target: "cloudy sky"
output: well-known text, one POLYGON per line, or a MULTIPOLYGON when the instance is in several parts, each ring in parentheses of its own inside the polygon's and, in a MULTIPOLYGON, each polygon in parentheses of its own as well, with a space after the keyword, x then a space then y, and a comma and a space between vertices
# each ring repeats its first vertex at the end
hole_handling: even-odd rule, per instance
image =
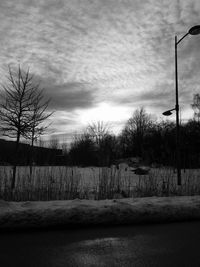
MULTIPOLYGON (((86 126, 89 122, 102 120, 110 122, 117 133, 135 109, 144 106, 149 113, 156 114, 158 118, 162 118, 162 112, 169 108, 173 108, 175 104, 174 73, 174 38, 176 34, 180 38, 193 26, 200 23, 200 0, 79 0, 0 0, 0 71, 1 83, 5 81, 9 64, 14 68, 20 64, 25 71, 29 66, 31 72, 37 77, 46 93, 52 100, 49 108, 56 111, 52 117, 51 134, 69 134, 86 126)), ((184 120, 193 115, 190 105, 194 94, 200 92, 200 36, 188 36, 178 46, 179 80, 181 115, 184 120)))

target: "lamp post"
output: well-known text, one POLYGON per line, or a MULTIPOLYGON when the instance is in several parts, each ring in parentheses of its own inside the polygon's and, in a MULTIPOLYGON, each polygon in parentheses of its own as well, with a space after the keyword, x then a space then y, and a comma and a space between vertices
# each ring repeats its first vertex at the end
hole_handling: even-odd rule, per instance
POLYGON ((176 35, 175 38, 175 97, 176 101, 175 108, 167 111, 163 112, 163 115, 168 116, 169 116, 173 113, 171 111, 175 110, 176 112, 176 158, 177 176, 177 181, 178 185, 181 185, 181 172, 180 146, 180 132, 179 113, 179 105, 178 86, 178 67, 177 48, 179 43, 188 35, 196 35, 200 34, 200 25, 197 25, 193 27, 189 29, 189 30, 183 37, 178 40, 176 35))

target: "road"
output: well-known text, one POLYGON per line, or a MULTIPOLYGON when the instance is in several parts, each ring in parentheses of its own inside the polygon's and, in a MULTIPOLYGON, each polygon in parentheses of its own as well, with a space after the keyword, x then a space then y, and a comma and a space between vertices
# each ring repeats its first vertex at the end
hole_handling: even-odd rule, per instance
POLYGON ((127 267, 131 266, 138 267, 149 266, 156 267, 175 266, 186 267, 200 266, 200 222, 186 222, 182 223, 161 224, 134 226, 122 226, 102 228, 44 231, 9 233, 0 233, 0 266, 5 267, 15 266, 16 267, 67 267, 76 266, 74 267, 106 266, 110 267, 114 266, 127 267))

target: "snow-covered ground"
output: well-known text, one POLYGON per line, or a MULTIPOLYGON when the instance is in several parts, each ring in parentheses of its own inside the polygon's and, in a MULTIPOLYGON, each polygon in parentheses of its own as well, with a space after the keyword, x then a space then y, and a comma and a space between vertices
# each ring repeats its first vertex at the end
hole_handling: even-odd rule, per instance
POLYGON ((102 200, 97 201, 93 200, 78 200, 80 199, 62 201, 26 202, 7 202, 0 199, 0 230, 11 229, 40 228, 47 227, 62 226, 66 227, 77 226, 107 225, 122 224, 149 223, 155 223, 177 221, 191 220, 200 219, 200 196, 181 196, 179 197, 157 197, 135 198, 124 199, 102 200))

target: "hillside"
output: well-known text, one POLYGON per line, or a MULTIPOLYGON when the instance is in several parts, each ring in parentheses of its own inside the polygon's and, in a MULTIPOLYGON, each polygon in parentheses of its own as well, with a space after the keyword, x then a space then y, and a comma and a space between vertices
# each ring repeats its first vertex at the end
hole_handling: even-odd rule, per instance
MULTIPOLYGON (((61 161, 62 151, 61 149, 54 149, 42 147, 35 146, 33 152, 33 160, 36 165, 41 165, 58 164, 58 159, 59 157, 59 162, 61 161)), ((14 161, 15 143, 14 141, 10 141, 2 139, 0 139, 0 165, 8 165, 13 164, 14 161)), ((17 158, 17 164, 22 165, 28 165, 30 160, 30 156, 31 148, 30 144, 20 143, 19 148, 19 152, 17 158)))

